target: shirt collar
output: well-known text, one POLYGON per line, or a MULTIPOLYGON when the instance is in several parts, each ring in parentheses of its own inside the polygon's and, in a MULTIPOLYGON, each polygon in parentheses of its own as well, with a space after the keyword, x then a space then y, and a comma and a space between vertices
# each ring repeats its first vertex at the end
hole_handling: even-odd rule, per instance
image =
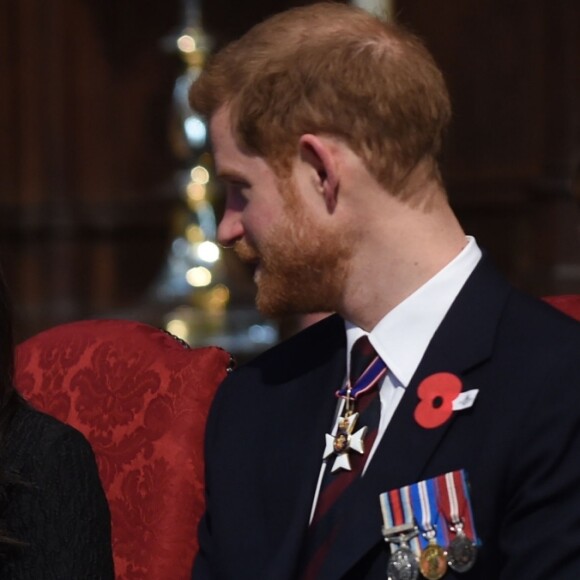
MULTIPOLYGON (((432 338, 460 291, 480 260, 482 253, 473 237, 467 235, 467 244, 463 249, 450 263, 382 318, 368 335, 371 343, 399 384, 406 387, 414 374, 432 338)), ((345 320, 348 354, 356 340, 367 332, 345 320)), ((347 377, 349 370, 349 357, 347 357, 347 377)))

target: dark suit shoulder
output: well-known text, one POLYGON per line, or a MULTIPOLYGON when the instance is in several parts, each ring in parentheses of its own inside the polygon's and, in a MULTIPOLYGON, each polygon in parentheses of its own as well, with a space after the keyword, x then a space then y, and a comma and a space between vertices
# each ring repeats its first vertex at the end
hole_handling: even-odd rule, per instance
POLYGON ((240 368, 255 373, 258 369, 266 370, 273 380, 277 377, 281 380, 286 381, 328 361, 335 355, 337 350, 345 346, 345 332, 344 321, 339 315, 332 315, 310 326, 266 351, 245 365, 240 368))
POLYGON ((233 424, 241 408, 247 408, 248 401, 253 401, 253 407, 262 419, 258 421, 262 427, 268 424, 263 418, 267 408, 269 417, 276 417, 287 412, 287 406, 301 406, 302 394, 307 391, 311 407, 320 404, 318 397, 334 402, 332 394, 340 385, 344 371, 346 342, 344 320, 337 315, 332 315, 309 327, 275 346, 233 371, 220 386, 213 401, 209 416, 208 427, 210 432, 218 426, 217 416, 224 417, 223 423, 233 424))
MULTIPOLYGON (((509 299, 502 317, 502 327, 507 330, 510 335, 510 339, 516 341, 515 346, 523 351, 529 349, 531 353, 535 349, 541 348, 544 357, 554 356, 559 359, 565 358, 567 353, 576 353, 580 345, 580 322, 563 313, 544 301, 514 290, 509 299)), ((574 360, 580 361, 577 356, 569 356, 574 360)), ((544 358, 544 363, 548 362, 549 358, 544 358)))

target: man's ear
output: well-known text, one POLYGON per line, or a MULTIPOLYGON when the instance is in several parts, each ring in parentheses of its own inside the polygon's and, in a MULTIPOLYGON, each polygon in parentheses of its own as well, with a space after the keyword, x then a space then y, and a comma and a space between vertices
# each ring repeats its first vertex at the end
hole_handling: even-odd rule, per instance
POLYGON ((311 166, 314 171, 316 181, 316 185, 324 199, 327 209, 330 213, 334 212, 338 199, 339 180, 338 175, 336 158, 329 144, 326 140, 311 134, 305 134, 300 137, 299 144, 300 157, 302 161, 311 166))

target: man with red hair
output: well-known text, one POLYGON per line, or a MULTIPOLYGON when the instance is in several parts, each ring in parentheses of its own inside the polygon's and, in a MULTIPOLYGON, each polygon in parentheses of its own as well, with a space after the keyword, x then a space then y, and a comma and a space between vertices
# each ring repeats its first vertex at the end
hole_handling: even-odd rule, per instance
POLYGON ((206 437, 207 510, 200 526, 200 551, 192 573, 195 579, 388 578, 542 579, 569 580, 580 576, 580 326, 539 301, 517 292, 500 276, 472 238, 465 235, 448 202, 436 159, 452 113, 443 76, 421 42, 404 30, 348 5, 325 3, 291 10, 268 19, 215 55, 191 90, 191 106, 209 119, 217 172, 226 187, 226 206, 217 237, 255 267, 258 308, 269 316, 292 313, 337 312, 233 372, 220 388, 211 411, 206 437))

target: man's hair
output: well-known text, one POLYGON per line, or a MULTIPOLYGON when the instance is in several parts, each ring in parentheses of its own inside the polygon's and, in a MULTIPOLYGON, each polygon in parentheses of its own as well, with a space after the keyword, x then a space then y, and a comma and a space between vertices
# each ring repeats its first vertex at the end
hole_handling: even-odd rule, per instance
POLYGON ((331 135, 342 140, 361 158, 372 175, 385 187, 396 193, 402 189, 406 178, 421 160, 429 162, 433 177, 440 177, 435 159, 451 115, 449 96, 441 73, 430 54, 419 40, 401 27, 380 20, 361 9, 337 3, 319 3, 279 13, 259 24, 211 58, 190 92, 190 103, 193 109, 209 118, 223 106, 229 107, 233 132, 239 145, 264 158, 279 172, 286 171, 297 152, 299 136, 307 133, 331 135))

